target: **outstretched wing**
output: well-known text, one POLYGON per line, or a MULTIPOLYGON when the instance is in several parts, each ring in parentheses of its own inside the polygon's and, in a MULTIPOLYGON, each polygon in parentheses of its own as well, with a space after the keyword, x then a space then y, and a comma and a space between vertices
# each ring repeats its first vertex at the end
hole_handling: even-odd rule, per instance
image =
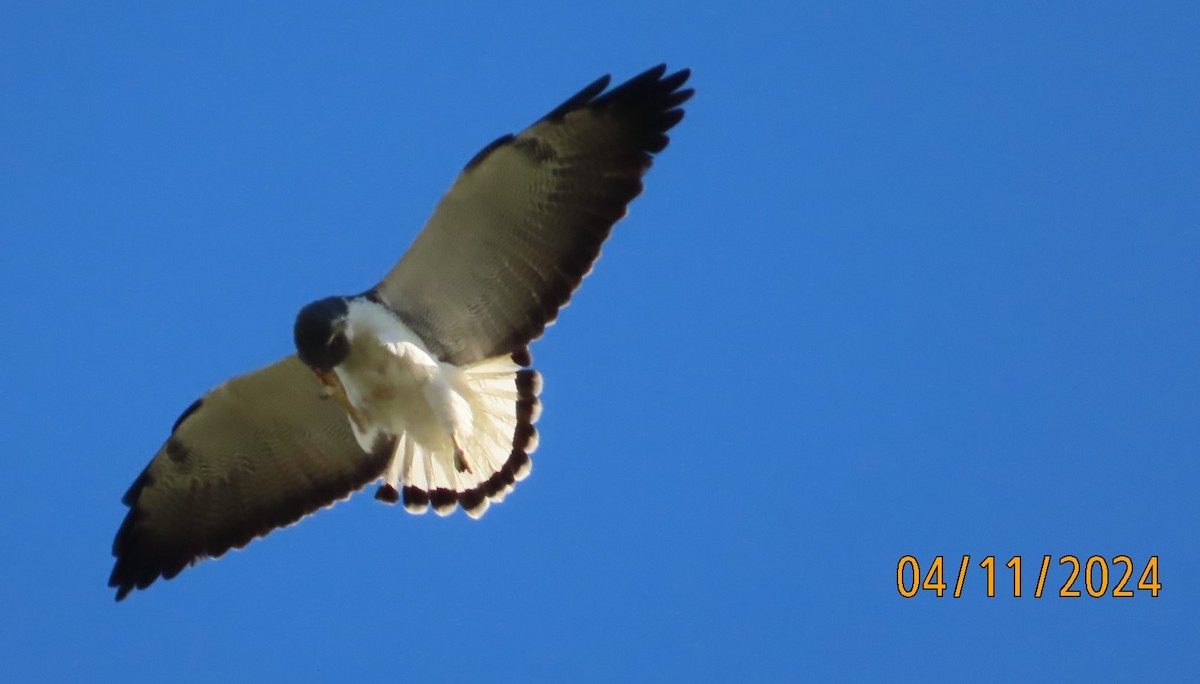
POLYGON ((134 588, 144 589, 158 578, 170 579, 186 567, 206 557, 216 557, 344 498, 381 475, 392 453, 385 443, 371 455, 363 452, 350 431, 344 409, 332 398, 327 398, 313 373, 293 356, 224 383, 193 404, 178 419, 167 441, 122 499, 130 509, 114 540, 113 552, 116 562, 109 581, 120 601, 134 588))
POLYGON ((400 315, 440 359, 462 366, 509 353, 521 357, 527 344, 539 336, 589 271, 613 225, 624 216, 628 203, 642 191, 641 178, 651 165, 651 155, 663 150, 669 142, 666 133, 684 117, 680 107, 694 92, 681 88, 691 74, 687 69, 668 75, 662 64, 605 93, 609 76, 597 80, 520 134, 503 136, 482 150, 464 169, 406 254, 372 293, 400 315))

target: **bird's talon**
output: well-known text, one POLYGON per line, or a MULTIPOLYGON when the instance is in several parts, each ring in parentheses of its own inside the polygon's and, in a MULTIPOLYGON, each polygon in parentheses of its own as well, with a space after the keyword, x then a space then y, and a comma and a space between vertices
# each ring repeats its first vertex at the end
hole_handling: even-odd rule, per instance
POLYGON ((456 435, 452 435, 451 440, 454 447, 454 463, 458 472, 474 473, 474 469, 459 443, 456 435))

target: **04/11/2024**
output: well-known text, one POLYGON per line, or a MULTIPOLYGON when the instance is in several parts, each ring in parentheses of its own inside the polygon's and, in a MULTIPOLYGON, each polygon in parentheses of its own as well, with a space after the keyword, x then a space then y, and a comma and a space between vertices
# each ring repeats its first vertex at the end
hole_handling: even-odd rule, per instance
MULTIPOLYGON (((1057 595, 1064 598, 1081 597, 1085 591, 1089 597, 1133 598, 1136 590, 1157 598, 1162 588, 1158 578, 1159 560, 1157 555, 1150 556, 1143 568, 1135 587, 1129 587, 1136 567, 1133 559, 1126 555, 1117 555, 1110 560, 1098 555, 1091 556, 1083 563, 1074 555, 1059 556, 1058 565, 1066 575, 1057 595), (1081 578, 1083 591, 1077 586, 1081 578)), ((921 565, 913 555, 905 555, 899 559, 896 570, 896 584, 901 597, 912 598, 923 590, 942 598, 947 592, 945 563, 943 555, 935 556, 922 575, 921 565)), ((998 570, 995 556, 989 555, 977 564, 985 573, 987 598, 996 597, 997 574, 1007 572, 1011 578, 1012 597, 1022 597, 1022 556, 1012 556, 1003 566, 1006 570, 998 570)), ((962 555, 951 596, 958 599, 962 596, 968 570, 971 566, 971 555, 962 555)), ((1042 599, 1053 559, 1052 555, 1043 555, 1033 596, 1042 599)))

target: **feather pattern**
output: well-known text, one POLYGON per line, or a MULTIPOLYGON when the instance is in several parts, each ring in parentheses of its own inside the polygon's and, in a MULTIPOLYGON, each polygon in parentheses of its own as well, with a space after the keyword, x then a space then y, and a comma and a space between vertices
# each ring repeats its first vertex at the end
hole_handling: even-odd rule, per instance
POLYGON ((333 504, 380 477, 393 451, 385 439, 370 453, 365 453, 352 435, 343 409, 324 392, 311 371, 293 356, 252 373, 229 380, 189 407, 160 450, 122 499, 130 509, 114 540, 113 553, 117 560, 109 580, 120 600, 134 588, 144 588, 160 577, 168 579, 204 557, 217 557, 277 528, 290 524, 322 507, 333 504))
POLYGON ((594 81, 520 134, 500 136, 467 164, 405 256, 363 299, 379 304, 415 334, 391 350, 407 362, 413 387, 443 371, 454 385, 422 400, 406 399, 400 423, 414 429, 382 429, 376 405, 352 371, 348 339, 331 334, 329 314, 346 312, 348 298, 331 297, 306 307, 297 321, 297 347, 306 362, 293 356, 220 385, 183 411, 162 447, 122 498, 129 509, 113 543, 114 567, 109 580, 119 599, 162 578, 169 579, 205 557, 216 557, 335 502, 373 481, 384 479, 375 497, 418 514, 431 509, 444 516, 458 507, 477 518, 528 475, 538 440, 541 376, 531 368, 528 346, 554 319, 592 267, 609 232, 642 189, 641 178, 668 143, 667 132, 683 118, 682 104, 692 96, 687 69, 670 74, 660 65, 608 91, 609 76, 594 81), (451 433, 430 431, 439 423, 451 433))
POLYGON ((595 81, 517 136, 504 136, 482 150, 464 169, 406 254, 373 292, 403 319, 441 360, 463 366, 513 354, 541 335, 593 265, 614 223, 624 216, 627 206, 642 190, 641 178, 651 165, 651 155, 664 149, 668 142, 667 132, 683 118, 682 105, 694 91, 681 88, 690 75, 687 69, 667 75, 662 64, 605 93, 608 76, 595 81))

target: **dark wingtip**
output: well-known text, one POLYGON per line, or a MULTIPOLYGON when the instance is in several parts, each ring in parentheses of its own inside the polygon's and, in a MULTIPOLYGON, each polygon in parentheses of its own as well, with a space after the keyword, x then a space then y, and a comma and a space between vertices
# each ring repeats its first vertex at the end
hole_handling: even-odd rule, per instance
POLYGON ((553 121, 561 118, 570 112, 586 106, 606 89, 611 81, 611 75, 605 74, 591 83, 543 117, 538 121, 553 121))
MULTIPOLYGON (((150 468, 148 464, 131 485, 122 498, 122 503, 129 508, 113 540, 111 552, 116 561, 108 579, 108 586, 117 589, 116 601, 121 601, 136 587, 145 572, 136 570, 133 565, 131 549, 136 545, 133 539, 134 531, 140 516, 140 509, 135 505, 143 490, 155 481, 149 473, 150 468)), ((177 421, 178 426, 199 403, 198 399, 177 421)), ((145 584, 152 582, 156 575, 145 584)))
MULTIPOLYGON (((244 521, 234 520, 225 526, 210 530, 207 536, 199 538, 190 532, 186 534, 177 529, 163 531, 161 521, 142 501, 145 490, 156 485, 156 478, 149 472, 156 462, 178 468, 179 458, 172 459, 170 451, 178 436, 172 436, 126 492, 123 502, 129 509, 114 538, 112 552, 115 562, 107 584, 116 590, 116 601, 122 601, 135 589, 144 590, 160 579, 169 580, 204 558, 219 557, 231 549, 243 547, 254 539, 293 522, 361 488, 379 476, 390 459, 390 451, 381 449, 355 462, 353 470, 310 491, 298 493, 255 520, 244 521)), ((175 448, 187 450, 180 442, 175 448)))
POLYGON ((690 69, 682 69, 664 77, 667 65, 661 64, 639 74, 612 90, 596 98, 589 106, 597 107, 633 103, 652 109, 668 110, 688 100, 694 93, 693 89, 679 90, 682 85, 687 82, 691 75, 690 69))
MULTIPOLYGON (((575 110, 587 108, 629 107, 651 113, 663 113, 655 122, 653 127, 658 133, 663 133, 675 125, 682 117, 682 111, 675 117, 676 108, 694 96, 694 89, 679 89, 691 78, 691 70, 686 67, 668 75, 666 63, 662 63, 644 71, 609 91, 605 92, 612 78, 606 75, 592 83, 547 114, 538 122, 558 120, 575 110)), ((661 149, 649 149, 658 153, 661 149)))

